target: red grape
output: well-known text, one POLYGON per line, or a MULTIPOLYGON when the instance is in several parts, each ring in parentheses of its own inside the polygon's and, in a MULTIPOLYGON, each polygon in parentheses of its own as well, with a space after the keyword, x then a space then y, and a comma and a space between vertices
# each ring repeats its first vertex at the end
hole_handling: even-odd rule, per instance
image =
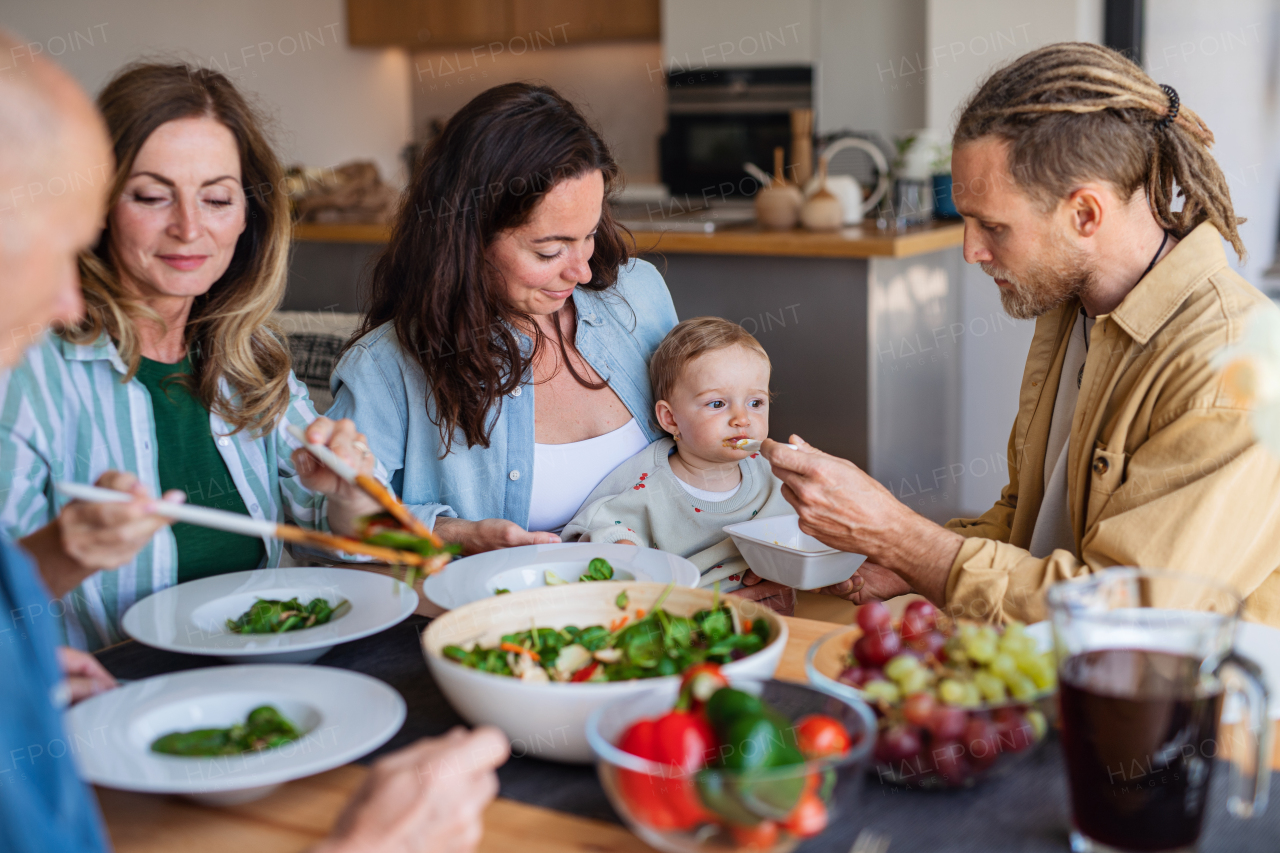
POLYGON ((904 640, 904 645, 914 651, 920 656, 932 655, 935 660, 942 661, 946 660, 945 647, 947 638, 939 632, 931 631, 910 640, 904 640))
POLYGON ((964 748, 952 740, 951 742, 935 742, 931 754, 936 772, 949 786, 959 786, 966 780, 971 771, 967 761, 964 757, 964 748))
POLYGON ((935 629, 937 621, 937 610, 930 602, 923 600, 912 601, 905 609, 903 617, 904 639, 906 634, 905 626, 909 623, 913 626, 912 635, 918 635, 935 629))
POLYGON ((976 716, 971 718, 965 730, 962 741, 966 748, 967 755, 975 767, 980 769, 990 765, 997 758, 999 750, 997 732, 995 726, 985 718, 976 716))
POLYGON ((858 661, 865 666, 881 667, 901 651, 901 642, 899 637, 890 627, 880 631, 872 631, 865 634, 856 641, 853 647, 853 654, 858 661))
POLYGON ((891 628, 892 616, 888 607, 883 602, 873 601, 859 607, 856 615, 857 623, 866 634, 876 633, 881 629, 891 628))
POLYGON ((937 706, 937 702, 932 694, 923 692, 914 694, 907 698, 903 706, 904 716, 909 723, 922 727, 927 727, 931 723, 937 706))
POLYGON ((882 670, 876 667, 855 666, 846 667, 837 680, 843 683, 860 688, 869 681, 876 680, 885 680, 882 670))
POLYGON ((962 708, 942 704, 938 704, 928 728, 936 741, 954 741, 959 739, 964 733, 968 724, 968 713, 962 708))
POLYGON ((1035 741, 1035 730, 1026 719, 1021 712, 1014 708, 1003 708, 994 712, 994 722, 997 735, 997 743, 1001 751, 1008 752, 1019 752, 1031 746, 1035 741))
POLYGON ((915 728, 905 725, 895 725, 887 729, 879 735, 875 750, 877 760, 884 762, 906 761, 916 755, 921 750, 921 739, 915 728))

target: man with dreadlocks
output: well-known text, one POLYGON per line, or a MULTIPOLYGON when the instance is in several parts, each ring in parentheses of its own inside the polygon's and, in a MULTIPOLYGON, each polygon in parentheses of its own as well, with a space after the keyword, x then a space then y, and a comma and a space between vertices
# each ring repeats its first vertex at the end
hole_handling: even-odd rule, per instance
POLYGON ((1244 256, 1226 180, 1208 150, 1214 136, 1170 87, 1158 85, 1132 62, 1106 47, 1070 42, 1037 49, 994 73, 963 108, 954 137, 955 202, 965 221, 964 256, 994 278, 1008 314, 1036 320, 1008 451, 1010 480, 994 507, 978 519, 956 519, 942 528, 914 513, 854 465, 805 446, 799 451, 768 441, 763 448, 800 516, 802 529, 835 547, 869 556, 858 576, 827 591, 860 602, 915 591, 957 613, 981 619, 1044 619, 1043 593, 1052 583, 1123 564, 1213 575, 1243 593, 1251 617, 1280 627, 1280 463, 1253 438, 1246 403, 1232 397, 1215 365, 1215 354, 1239 340, 1249 311, 1276 309, 1228 265, 1222 241, 1244 256), (1174 211, 1175 185, 1184 203, 1174 211))

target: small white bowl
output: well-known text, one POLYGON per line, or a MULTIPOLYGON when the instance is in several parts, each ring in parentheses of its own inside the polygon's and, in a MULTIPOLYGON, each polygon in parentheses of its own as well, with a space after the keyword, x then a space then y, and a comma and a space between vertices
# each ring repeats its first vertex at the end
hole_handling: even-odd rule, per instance
POLYGON ((798 514, 755 519, 723 527, 733 539, 751 570, 759 577, 801 590, 819 589, 850 579, 867 557, 863 555, 840 551, 827 546, 815 538, 801 532, 798 525, 798 514))
MULTIPOLYGON (((608 625, 623 613, 614 602, 624 588, 630 599, 628 613, 634 615, 638 607, 648 611, 666 587, 662 584, 631 582, 590 582, 539 588, 483 599, 451 611, 433 620, 422 636, 424 655, 434 680, 456 711, 470 723, 494 725, 504 731, 512 743, 512 753, 568 763, 590 763, 594 757, 585 735, 586 720, 598 708, 623 697, 678 683, 676 676, 603 683, 530 683, 508 676, 474 670, 442 656, 446 645, 491 647, 505 634, 545 627, 608 625)), ((771 638, 762 650, 722 667, 732 677, 768 679, 775 673, 787 640, 787 625, 774 613, 749 600, 729 595, 722 600, 746 618, 768 620, 771 638)), ((688 616, 713 604, 713 590, 674 587, 662 607, 673 615, 688 616)))

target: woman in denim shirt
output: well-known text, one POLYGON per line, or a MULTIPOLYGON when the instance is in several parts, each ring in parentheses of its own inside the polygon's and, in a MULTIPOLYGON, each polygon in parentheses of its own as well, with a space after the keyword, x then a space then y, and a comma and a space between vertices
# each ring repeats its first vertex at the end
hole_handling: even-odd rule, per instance
POLYGON ((646 369, 649 356, 677 319, 664 281, 651 264, 634 258, 603 200, 619 185, 618 169, 605 143, 572 105, 549 88, 513 83, 485 91, 457 113, 424 155, 385 252, 374 270, 370 313, 332 375, 335 402, 328 416, 353 418, 409 507, 446 539, 463 543, 465 553, 559 540, 556 535, 598 483, 620 463, 659 437, 646 369))

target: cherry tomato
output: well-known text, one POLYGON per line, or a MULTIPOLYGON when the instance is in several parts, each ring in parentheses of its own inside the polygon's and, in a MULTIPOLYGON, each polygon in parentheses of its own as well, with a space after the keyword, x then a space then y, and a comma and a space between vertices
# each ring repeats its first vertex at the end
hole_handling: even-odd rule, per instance
POLYGON ((816 794, 810 792, 804 794, 782 826, 795 835, 802 838, 809 838, 820 833, 826 828, 828 821, 828 814, 826 806, 816 794))
POLYGON ((729 825, 729 831, 736 845, 747 848, 758 849, 770 849, 777 843, 779 832, 778 825, 772 821, 766 820, 752 827, 746 827, 729 825))
POLYGON ((840 722, 829 716, 818 714, 810 714, 799 720, 796 726, 797 745, 804 756, 809 759, 843 755, 850 749, 851 741, 849 734, 840 722))

